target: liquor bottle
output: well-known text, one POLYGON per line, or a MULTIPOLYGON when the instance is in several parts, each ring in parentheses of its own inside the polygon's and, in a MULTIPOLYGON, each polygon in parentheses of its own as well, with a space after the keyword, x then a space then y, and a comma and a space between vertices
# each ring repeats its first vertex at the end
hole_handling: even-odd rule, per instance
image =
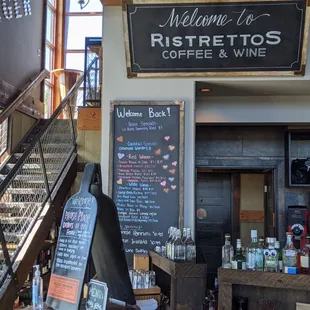
POLYGON ((173 227, 170 227, 168 230, 168 238, 165 244, 166 252, 166 257, 169 258, 170 258, 170 246, 172 241, 173 233, 173 227))
POLYGON ((278 254, 278 271, 281 272, 283 271, 283 265, 282 254, 282 250, 280 248, 280 243, 281 242, 277 241, 275 243, 275 249, 277 250, 278 254))
POLYGON ((178 261, 185 261, 185 245, 182 243, 181 238, 181 232, 178 228, 176 231, 176 236, 171 246, 172 254, 172 259, 178 261))
POLYGON ((257 241, 257 230, 251 230, 251 242, 246 249, 246 266, 247 270, 255 270, 256 252, 258 244, 257 241))
POLYGON ((187 261, 196 262, 196 245, 192 238, 191 231, 192 230, 188 228, 187 230, 186 228, 186 238, 184 243, 185 245, 186 255, 186 259, 187 261))
POLYGON ((300 273, 303 274, 309 274, 309 262, 310 244, 310 235, 307 235, 306 238, 306 242, 305 247, 301 250, 300 259, 300 273))
POLYGON ((242 254, 242 250, 241 239, 237 239, 236 254, 232 259, 232 269, 241 269, 245 270, 246 268, 246 257, 242 254))
POLYGON ((269 238, 266 238, 266 243, 268 244, 268 248, 266 249, 264 249, 264 271, 269 272, 277 272, 278 268, 278 253, 276 249, 275 248, 275 243, 276 239, 271 237, 267 237, 269 238))
POLYGON ((286 234, 287 238, 287 242, 285 247, 283 248, 282 253, 283 263, 283 267, 284 273, 292 274, 296 274, 297 272, 297 250, 294 246, 292 240, 293 236, 292 232, 287 232, 286 234))
POLYGON ((187 228, 183 228, 183 230, 182 239, 181 239, 184 244, 187 237, 187 228))
POLYGON ((232 245, 231 244, 231 237, 229 233, 225 234, 225 243, 223 247, 222 248, 222 267, 224 268, 231 269, 232 267, 232 259, 234 255, 234 250, 232 245))
POLYGON ((264 243, 264 239, 263 237, 259 237, 259 240, 256 251, 255 266, 255 270, 258 271, 263 271, 264 269, 264 251, 265 247, 264 243))

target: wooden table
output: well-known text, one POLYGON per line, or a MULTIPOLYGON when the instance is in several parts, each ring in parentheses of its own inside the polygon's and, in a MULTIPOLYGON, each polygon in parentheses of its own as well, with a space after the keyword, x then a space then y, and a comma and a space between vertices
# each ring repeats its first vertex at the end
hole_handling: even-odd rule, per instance
POLYGON ((175 262, 164 257, 150 250, 149 254, 151 258, 152 267, 156 274, 156 279, 157 285, 161 288, 164 293, 170 297, 170 306, 166 308, 173 310, 198 310, 202 309, 205 301, 205 296, 207 272, 207 268, 206 264, 201 264, 182 262, 175 262))
POLYGON ((293 275, 281 273, 277 273, 254 271, 237 270, 218 268, 219 294, 219 301, 218 310, 228 310, 233 309, 233 304, 238 297, 246 297, 248 300, 248 309, 253 310, 275 309, 292 310, 296 310, 296 302, 310 304, 310 275, 293 275), (265 305, 269 304, 269 308, 265 305))

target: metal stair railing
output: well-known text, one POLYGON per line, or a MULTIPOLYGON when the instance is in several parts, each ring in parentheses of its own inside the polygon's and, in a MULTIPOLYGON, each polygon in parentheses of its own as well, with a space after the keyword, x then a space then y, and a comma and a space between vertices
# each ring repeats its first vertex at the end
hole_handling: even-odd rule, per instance
MULTIPOLYGON (((76 152, 77 132, 77 110, 78 106, 83 106, 83 95, 80 89, 84 79, 84 74, 88 74, 88 69, 79 78, 50 118, 45 123, 41 131, 37 134, 32 142, 9 172, 3 181, 0 185, 0 240, 1 244, 0 259, 0 298, 5 290, 10 280, 15 279, 15 272, 19 263, 16 259, 28 236, 47 203, 51 206, 55 194, 53 191, 62 175, 65 168, 73 153, 76 152)), ((91 68, 96 59, 88 66, 91 68)))

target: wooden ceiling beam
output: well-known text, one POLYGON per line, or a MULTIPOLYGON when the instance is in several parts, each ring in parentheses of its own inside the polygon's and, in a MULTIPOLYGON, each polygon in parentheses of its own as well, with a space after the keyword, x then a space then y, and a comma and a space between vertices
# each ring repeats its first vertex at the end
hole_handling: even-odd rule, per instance
POLYGON ((122 4, 122 0, 101 0, 102 4, 105 6, 121 6, 122 4))

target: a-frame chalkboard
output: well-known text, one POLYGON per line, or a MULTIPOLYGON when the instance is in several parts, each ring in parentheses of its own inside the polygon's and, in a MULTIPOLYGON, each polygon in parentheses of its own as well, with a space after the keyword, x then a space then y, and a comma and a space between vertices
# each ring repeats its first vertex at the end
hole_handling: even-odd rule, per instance
POLYGON ((184 146, 184 101, 176 101, 156 102, 152 101, 133 101, 129 102, 112 102, 111 106, 110 173, 110 184, 109 192, 117 207, 128 265, 132 266, 132 257, 134 253, 140 254, 159 246, 163 246, 168 237, 168 227, 173 226, 183 227, 183 174, 184 164, 183 160, 184 146))
POLYGON ((88 191, 96 168, 96 164, 87 164, 85 168, 79 192, 71 197, 67 202, 63 213, 53 266, 49 286, 46 304, 56 310, 78 310, 80 302, 85 274, 95 229, 98 208, 97 199, 88 191))

